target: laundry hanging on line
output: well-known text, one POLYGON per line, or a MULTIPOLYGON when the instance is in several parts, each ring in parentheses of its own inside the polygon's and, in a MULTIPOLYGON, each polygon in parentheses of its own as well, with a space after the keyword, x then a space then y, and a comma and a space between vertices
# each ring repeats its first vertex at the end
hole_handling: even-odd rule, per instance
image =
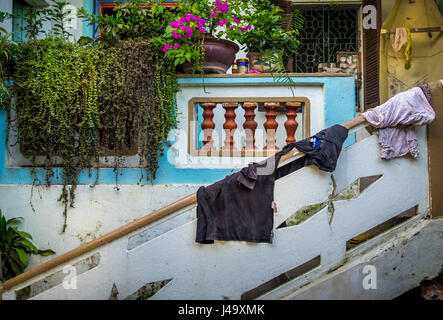
POLYGON ((419 148, 415 130, 415 126, 428 124, 434 120, 435 116, 435 112, 430 104, 430 95, 425 86, 421 87, 415 87, 404 92, 399 93, 380 106, 370 109, 361 115, 373 126, 380 129, 379 138, 379 142, 381 146, 381 158, 387 160, 406 155, 410 153, 416 159, 419 155, 419 148))
POLYGON ((312 137, 286 145, 281 151, 259 163, 252 163, 238 172, 228 176, 224 179, 205 187, 200 187, 197 192, 197 222, 196 243, 209 244, 215 240, 222 241, 235 240, 239 241, 272 243, 273 235, 273 222, 274 212, 273 205, 275 180, 291 173, 305 166, 314 164, 323 171, 331 172, 335 170, 336 164, 344 142, 348 134, 348 129, 340 125, 336 125, 321 131, 312 137), (306 155, 278 168, 281 157, 291 151, 294 147, 306 155))

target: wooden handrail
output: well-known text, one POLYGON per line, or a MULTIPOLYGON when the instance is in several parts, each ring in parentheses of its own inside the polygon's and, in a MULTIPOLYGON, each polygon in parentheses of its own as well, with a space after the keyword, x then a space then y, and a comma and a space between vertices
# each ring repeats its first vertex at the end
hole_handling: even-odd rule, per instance
MULTIPOLYGON (((2 298, 3 292, 12 288, 24 282, 49 270, 59 266, 69 261, 79 257, 99 247, 109 243, 126 235, 147 225, 157 221, 177 211, 197 203, 197 198, 196 193, 193 193, 171 204, 161 208, 147 215, 133 221, 100 237, 69 251, 53 259, 35 267, 23 273, 0 284, 0 301, 2 298)), ((346 128, 350 129, 363 123, 366 121, 361 115, 342 124, 346 128)), ((304 154, 294 148, 287 154, 281 157, 280 162, 281 163, 295 156, 300 157, 304 154)))

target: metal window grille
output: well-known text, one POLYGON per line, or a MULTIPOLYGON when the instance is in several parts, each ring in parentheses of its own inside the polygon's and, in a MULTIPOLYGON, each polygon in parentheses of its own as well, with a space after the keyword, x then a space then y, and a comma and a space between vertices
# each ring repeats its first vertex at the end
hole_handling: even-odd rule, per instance
POLYGON ((305 18, 305 27, 300 32, 300 37, 301 44, 294 58, 294 71, 300 73, 307 73, 318 72, 318 63, 336 62, 336 53, 340 51, 358 52, 360 42, 358 28, 358 8, 354 7, 332 6, 327 5, 313 8, 298 8, 302 11, 305 18))

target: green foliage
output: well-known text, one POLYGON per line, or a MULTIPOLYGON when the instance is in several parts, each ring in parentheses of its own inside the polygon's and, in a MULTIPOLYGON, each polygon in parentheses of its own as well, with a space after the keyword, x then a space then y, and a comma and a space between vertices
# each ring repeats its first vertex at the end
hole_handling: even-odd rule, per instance
POLYGON ((41 34, 45 33, 43 29, 43 23, 46 19, 46 15, 50 12, 47 8, 40 8, 30 6, 23 15, 19 16, 10 14, 10 18, 18 17, 16 18, 22 18, 24 22, 24 27, 22 31, 26 31, 26 38, 30 40, 34 40, 41 34))
POLYGON ((7 79, 6 73, 9 72, 13 64, 13 55, 17 48, 17 43, 9 39, 12 34, 10 33, 6 33, 5 29, 0 28, 0 109, 7 109, 9 105, 11 96, 10 90, 10 86, 6 83, 7 79))
POLYGON ((88 46, 84 47, 77 43, 70 43, 59 37, 50 37, 40 40, 33 40, 21 45, 17 57, 17 69, 14 85, 16 123, 18 127, 18 137, 24 153, 31 161, 36 182, 43 183, 38 179, 34 168, 38 166, 37 156, 44 157, 45 184, 50 185, 55 172, 54 167, 64 168, 61 175, 63 186, 62 193, 59 200, 64 204, 65 223, 62 232, 66 227, 66 219, 68 207, 74 207, 75 191, 80 171, 86 169, 96 168, 98 177, 99 158, 111 150, 115 158, 114 167, 117 181, 119 168, 123 163, 123 157, 128 148, 138 146, 141 165, 145 167, 148 180, 154 180, 164 141, 167 137, 170 128, 175 126, 175 111, 174 98, 178 89, 174 68, 163 59, 163 54, 146 39, 136 39, 120 40, 115 47, 88 46))
POLYGON ((52 29, 53 34, 57 36, 64 37, 62 38, 68 39, 72 34, 67 31, 63 23, 73 20, 69 16, 72 11, 69 9, 64 11, 64 7, 70 3, 64 0, 53 0, 53 5, 47 11, 47 20, 54 22, 52 29))
MULTIPOLYGON (((43 22, 47 21, 53 23, 52 29, 49 32, 50 34, 68 39, 67 38, 73 34, 68 32, 64 26, 64 22, 72 20, 69 16, 71 10, 64 10, 64 7, 70 3, 64 0, 53 0, 51 6, 47 7, 30 6, 23 14, 11 14, 6 12, 0 11, 0 22, 9 19, 17 18, 18 19, 22 19, 24 23, 24 27, 20 31, 25 31, 27 41, 28 40, 35 40, 41 35, 47 35, 43 28, 43 22)), ((36 4, 37 0, 31 0, 31 4, 36 4)))
POLYGON ((45 256, 55 254, 55 252, 49 249, 43 250, 38 249, 32 242, 32 236, 28 233, 19 230, 13 226, 23 221, 23 218, 19 217, 6 220, 0 208, 0 281, 4 281, 23 273, 29 262, 29 255, 33 254, 45 256))
POLYGON ((300 43, 297 38, 299 34, 298 30, 303 26, 304 20, 301 12, 296 10, 291 13, 284 15, 279 7, 271 4, 268 0, 255 0, 253 5, 255 10, 251 12, 248 18, 248 23, 254 27, 243 34, 239 41, 244 44, 247 51, 252 51, 257 53, 261 53, 270 50, 279 52, 282 56, 286 57, 295 54, 300 43))
POLYGON ((177 1, 178 5, 173 14, 168 16, 168 25, 162 37, 158 37, 158 43, 162 46, 165 53, 165 57, 171 61, 176 66, 185 62, 194 63, 195 69, 201 69, 201 63, 204 58, 204 48, 205 38, 210 37, 219 39, 236 40, 240 42, 246 30, 250 30, 252 26, 248 24, 250 15, 254 10, 252 1, 236 0, 216 1, 196 0, 194 1, 177 1), (192 28, 192 32, 188 31, 192 28))
POLYGON ((52 168, 58 165, 63 168, 62 178, 63 184, 63 191, 60 199, 65 205, 65 217, 68 204, 73 205, 75 188, 80 168, 91 167, 91 158, 98 159, 98 147, 95 143, 94 132, 98 129, 97 80, 99 53, 93 48, 83 48, 77 44, 67 42, 61 38, 55 37, 51 37, 41 40, 32 40, 22 44, 17 55, 17 69, 13 88, 16 101, 16 122, 18 126, 18 138, 22 145, 25 155, 31 159, 33 167, 37 166, 36 156, 41 155, 45 157, 44 165, 46 172, 46 183, 50 185, 50 179, 53 175, 52 168), (69 193, 66 187, 73 184, 69 193))
POLYGON ((114 15, 91 14, 83 8, 78 9, 78 16, 83 19, 89 22, 90 25, 97 25, 100 34, 98 39, 84 37, 80 40, 82 44, 86 44, 99 41, 100 45, 105 46, 111 46, 116 45, 119 40, 142 38, 153 41, 162 35, 166 27, 168 22, 174 14, 174 8, 167 10, 160 4, 165 3, 165 0, 160 1, 154 0, 130 0, 126 2, 117 3, 113 10, 114 15))
MULTIPOLYGON (((99 106, 101 123, 100 128, 104 135, 104 144, 108 145, 111 140, 117 150, 123 150, 127 144, 127 136, 136 136, 139 147, 140 163, 146 168, 147 180, 154 180, 158 165, 158 159, 163 149, 163 143, 167 138, 170 128, 176 126, 176 116, 174 100, 178 87, 173 66, 169 64, 164 60, 161 52, 147 40, 138 38, 119 41, 117 46, 106 49, 106 54, 100 63, 108 65, 99 82, 99 106)), ((117 169, 118 163, 116 159, 115 168, 117 169)))

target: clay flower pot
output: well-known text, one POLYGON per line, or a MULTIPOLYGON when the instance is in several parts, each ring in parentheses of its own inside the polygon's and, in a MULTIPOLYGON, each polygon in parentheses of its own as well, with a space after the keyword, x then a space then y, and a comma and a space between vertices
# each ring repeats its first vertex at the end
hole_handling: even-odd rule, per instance
MULTIPOLYGON (((226 74, 227 71, 231 66, 235 60, 236 54, 239 50, 239 46, 234 42, 229 40, 213 38, 205 38, 204 42, 205 56, 204 54, 203 68, 205 73, 209 73, 226 74)), ((182 66, 183 71, 186 73, 192 73, 194 66, 192 63, 185 62, 182 66)))

